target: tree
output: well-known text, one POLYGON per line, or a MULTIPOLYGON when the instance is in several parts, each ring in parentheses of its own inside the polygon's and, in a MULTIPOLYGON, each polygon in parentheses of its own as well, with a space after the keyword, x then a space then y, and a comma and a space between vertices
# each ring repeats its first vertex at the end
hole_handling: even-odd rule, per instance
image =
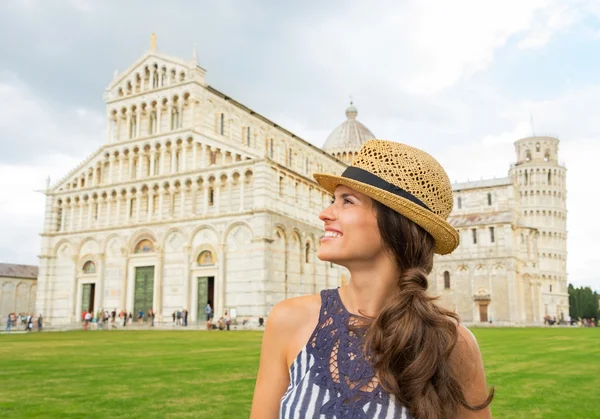
POLYGON ((584 287, 576 288, 571 284, 569 284, 568 289, 570 307, 569 312, 572 319, 585 318, 598 318, 599 314, 599 296, 597 292, 593 292, 590 287, 584 287))

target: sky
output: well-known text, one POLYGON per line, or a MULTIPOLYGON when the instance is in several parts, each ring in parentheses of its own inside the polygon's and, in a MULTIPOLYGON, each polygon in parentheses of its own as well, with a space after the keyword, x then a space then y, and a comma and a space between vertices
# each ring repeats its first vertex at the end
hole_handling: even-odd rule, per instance
POLYGON ((0 263, 37 264, 45 201, 43 193, 48 176, 54 184, 106 141, 104 93, 115 71, 123 72, 148 51, 151 32, 156 33, 159 52, 190 60, 195 46, 200 65, 207 70, 207 83, 319 147, 341 121, 351 96, 359 111, 358 118, 379 138, 407 143, 429 152, 444 166, 453 182, 505 176, 515 159, 514 140, 531 135, 551 135, 560 139, 559 159, 567 168, 568 282, 600 290, 600 255, 596 243, 600 230, 596 215, 600 200, 594 185, 600 142, 600 2, 591 0, 496 0, 316 1, 165 1, 7 0, 0 4, 0 263))

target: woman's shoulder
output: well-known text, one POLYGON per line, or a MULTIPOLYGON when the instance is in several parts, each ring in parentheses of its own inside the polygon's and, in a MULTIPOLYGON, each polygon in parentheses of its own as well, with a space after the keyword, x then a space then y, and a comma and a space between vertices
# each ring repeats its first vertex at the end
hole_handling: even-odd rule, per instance
POLYGON ((267 318, 267 323, 270 323, 277 328, 281 327, 286 329, 295 327, 301 324, 306 323, 308 319, 319 316, 321 304, 321 298, 320 294, 309 295, 290 298, 282 301, 274 306, 267 318))

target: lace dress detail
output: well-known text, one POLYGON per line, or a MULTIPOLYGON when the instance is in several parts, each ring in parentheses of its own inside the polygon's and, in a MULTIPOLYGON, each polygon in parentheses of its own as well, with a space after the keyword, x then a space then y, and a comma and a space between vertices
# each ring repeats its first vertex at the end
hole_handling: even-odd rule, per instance
POLYGON ((321 291, 322 301, 319 322, 307 343, 290 368, 290 384, 281 401, 280 418, 363 419, 411 418, 407 410, 397 403, 395 399, 381 388, 374 372, 364 354, 361 336, 356 334, 349 326, 359 326, 363 318, 349 313, 343 305, 337 289, 321 291))

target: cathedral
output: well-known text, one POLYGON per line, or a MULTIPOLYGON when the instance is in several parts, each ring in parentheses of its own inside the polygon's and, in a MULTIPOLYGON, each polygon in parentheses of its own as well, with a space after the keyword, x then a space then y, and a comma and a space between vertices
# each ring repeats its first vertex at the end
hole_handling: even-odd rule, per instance
MULTIPOLYGON (((331 133, 321 150, 206 83, 206 71, 197 62, 195 51, 191 60, 178 59, 158 52, 154 38, 149 51, 122 74, 116 74, 106 90, 106 142, 62 179, 47 188, 35 310, 52 326, 78 321, 83 311, 123 309, 131 312, 154 310, 158 323, 170 321, 173 311, 188 309, 191 322, 203 321, 205 305, 210 304, 217 317, 227 311, 233 319, 265 317, 280 300, 339 286, 350 279, 345 268, 318 260, 316 254, 324 228, 317 214, 329 204, 330 196, 312 180, 313 172, 341 173, 366 141, 375 137, 357 118, 357 109, 351 104, 346 111, 346 120, 331 133)), ((546 314, 558 317, 569 312, 566 285, 566 209, 565 168, 557 163, 558 140, 551 138, 528 138, 516 142, 517 159, 507 178, 454 184, 455 203, 450 222, 461 232, 461 246, 451 255, 437 256, 429 287, 445 305, 456 310, 466 322, 493 322, 511 324, 540 323, 546 314)))

